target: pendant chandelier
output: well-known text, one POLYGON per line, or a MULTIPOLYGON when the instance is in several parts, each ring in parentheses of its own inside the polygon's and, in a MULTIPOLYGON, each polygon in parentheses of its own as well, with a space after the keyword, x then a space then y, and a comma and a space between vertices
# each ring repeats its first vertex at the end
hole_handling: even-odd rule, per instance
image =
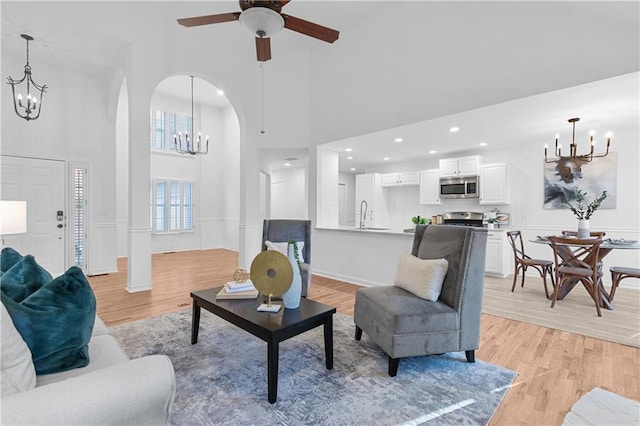
POLYGON ((11 76, 7 77, 7 83, 11 85, 14 109, 18 116, 28 121, 37 119, 39 117, 42 103, 43 94, 46 92, 47 86, 45 85, 40 86, 33 81, 31 68, 29 64, 29 42, 34 40, 32 36, 25 34, 20 34, 26 41, 26 64, 24 68, 24 76, 19 80, 14 80, 11 76), (19 86, 24 82, 26 86, 26 100, 23 96, 19 86))
MULTIPOLYGON (((190 137, 186 129, 184 135, 180 131, 176 136, 174 133, 174 146, 176 151, 181 154, 198 155, 205 155, 208 153, 209 139, 209 135, 206 136, 205 149, 202 151, 202 142, 201 133, 198 133, 197 139, 193 140, 193 133, 190 137)), ((194 97, 193 92, 194 76, 190 76, 191 80, 191 114, 190 121, 192 134, 194 131, 194 97)))
POLYGON ((607 135, 607 144, 605 153, 598 155, 594 155, 594 147, 595 143, 593 139, 593 134, 590 135, 590 152, 582 155, 577 155, 577 144, 575 141, 575 125, 581 118, 572 118, 567 121, 573 125, 573 133, 569 151, 569 155, 563 156, 561 150, 561 145, 558 144, 559 135, 556 133, 554 154, 556 158, 547 159, 548 144, 545 144, 544 156, 545 158, 545 163, 563 162, 569 160, 577 160, 585 162, 590 162, 594 158, 598 158, 607 156, 609 151, 611 135, 607 135))

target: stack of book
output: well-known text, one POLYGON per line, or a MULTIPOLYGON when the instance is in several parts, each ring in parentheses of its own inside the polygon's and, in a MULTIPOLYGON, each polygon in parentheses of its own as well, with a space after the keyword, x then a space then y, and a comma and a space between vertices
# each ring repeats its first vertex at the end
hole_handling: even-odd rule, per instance
POLYGON ((259 292, 254 286, 252 282, 249 280, 244 282, 239 283, 234 281, 225 283, 225 284, 216 297, 218 299, 250 299, 258 297, 259 292))

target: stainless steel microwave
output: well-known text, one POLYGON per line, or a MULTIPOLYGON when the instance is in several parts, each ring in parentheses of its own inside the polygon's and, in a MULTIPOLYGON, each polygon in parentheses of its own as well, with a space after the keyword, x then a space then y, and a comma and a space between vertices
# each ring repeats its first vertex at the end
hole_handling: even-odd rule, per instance
POLYGON ((471 177, 447 178, 441 178, 439 182, 440 184, 440 197, 443 198, 457 199, 466 198, 479 198, 478 187, 478 176, 469 176, 471 177))

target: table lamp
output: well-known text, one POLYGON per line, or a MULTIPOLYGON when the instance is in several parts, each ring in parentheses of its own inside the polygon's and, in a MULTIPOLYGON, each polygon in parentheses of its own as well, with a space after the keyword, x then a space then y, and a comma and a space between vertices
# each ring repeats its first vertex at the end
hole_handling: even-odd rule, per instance
POLYGON ((4 245, 4 235, 21 234, 27 232, 27 210, 26 201, 12 201, 0 200, 0 241, 3 247, 4 245))

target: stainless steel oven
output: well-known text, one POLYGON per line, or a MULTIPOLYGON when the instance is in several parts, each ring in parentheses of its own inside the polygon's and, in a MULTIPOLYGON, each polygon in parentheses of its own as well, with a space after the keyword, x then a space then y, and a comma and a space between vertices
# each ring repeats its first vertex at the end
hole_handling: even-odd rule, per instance
POLYGON ((467 198, 479 198, 478 187, 478 176, 469 176, 471 177, 449 178, 441 178, 439 182, 440 184, 440 194, 441 198, 450 198, 454 199, 467 198))

